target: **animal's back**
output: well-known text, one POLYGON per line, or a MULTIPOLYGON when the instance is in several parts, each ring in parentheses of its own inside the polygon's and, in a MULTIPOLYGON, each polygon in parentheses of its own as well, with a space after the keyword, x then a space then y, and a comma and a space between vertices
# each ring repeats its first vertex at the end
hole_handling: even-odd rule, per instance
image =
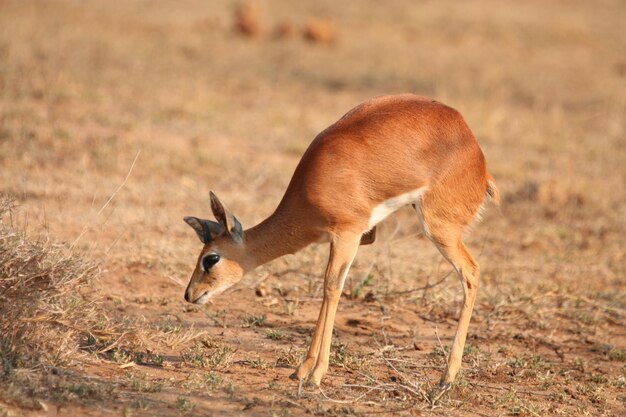
POLYGON ((411 95, 378 97, 357 106, 317 136, 304 154, 280 205, 293 204, 311 212, 318 213, 322 222, 328 224, 354 222, 361 223, 370 217, 375 207, 395 197, 418 190, 435 190, 452 180, 455 185, 464 188, 463 193, 473 195, 472 199, 481 202, 485 197, 487 172, 483 155, 468 126, 457 111, 432 99, 411 95))

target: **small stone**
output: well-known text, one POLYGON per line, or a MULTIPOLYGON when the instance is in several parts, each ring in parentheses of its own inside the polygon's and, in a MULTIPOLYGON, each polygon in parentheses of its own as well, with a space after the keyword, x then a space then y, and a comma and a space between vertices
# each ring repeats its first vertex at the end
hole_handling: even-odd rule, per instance
POLYGON ((310 21, 305 25, 304 38, 313 43, 331 44, 337 42, 337 30, 334 24, 327 20, 315 19, 310 21))

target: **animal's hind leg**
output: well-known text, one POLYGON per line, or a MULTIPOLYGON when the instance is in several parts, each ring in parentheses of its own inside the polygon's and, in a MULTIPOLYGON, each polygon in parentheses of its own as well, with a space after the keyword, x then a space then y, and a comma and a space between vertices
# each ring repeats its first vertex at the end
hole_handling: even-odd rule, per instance
POLYGON ((445 389, 449 388, 460 368, 465 341, 477 293, 479 273, 479 266, 467 249, 461 239, 463 229, 469 220, 457 218, 453 221, 449 218, 444 220, 436 210, 432 210, 426 205, 417 205, 417 210, 424 232, 437 247, 442 254, 452 265, 460 278, 463 290, 463 302, 456 332, 446 367, 441 377, 440 388, 445 389))
POLYGON ((448 248, 444 249, 455 268, 460 278, 463 288, 464 293, 462 306, 457 329, 449 357, 447 366, 441 377, 440 385, 447 385, 452 383, 461 367, 462 357, 468 329, 477 293, 479 274, 479 266, 462 242, 459 240, 456 247, 448 248))

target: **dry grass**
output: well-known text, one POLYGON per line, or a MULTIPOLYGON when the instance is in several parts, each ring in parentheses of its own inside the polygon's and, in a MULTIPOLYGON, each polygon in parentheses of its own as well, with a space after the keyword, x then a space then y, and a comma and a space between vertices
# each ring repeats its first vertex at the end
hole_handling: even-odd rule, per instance
POLYGON ((30 240, 20 231, 11 226, 11 218, 13 199, 3 195, 0 201, 0 219, 4 219, 0 227, 0 333, 2 337, 2 358, 5 377, 10 375, 14 368, 29 368, 66 365, 76 361, 79 351, 79 339, 87 337, 93 338, 112 335, 98 310, 98 306, 84 295, 93 287, 93 279, 98 273, 98 267, 91 261, 71 253, 65 246, 52 243, 42 239, 30 240))
POLYGON ((122 315, 111 318, 104 311, 102 300, 96 293, 95 282, 101 271, 94 261, 74 252, 65 245, 52 243, 44 237, 29 237, 11 224, 16 211, 13 197, 2 195, 0 201, 0 341, 2 372, 0 379, 0 399, 3 403, 41 410, 46 408, 34 398, 71 401, 73 397, 105 400, 113 387, 91 382, 76 382, 77 377, 66 381, 52 375, 63 375, 66 369, 87 363, 98 363, 103 359, 111 358, 121 364, 145 364, 161 366, 163 362, 162 356, 136 350, 149 344, 173 347, 197 339, 204 333, 189 329, 158 328, 153 331, 142 329, 135 319, 122 315))
POLYGON ((90 361, 87 351, 94 351, 120 337, 123 332, 101 312, 101 305, 90 294, 94 288, 93 281, 100 271, 94 262, 72 252, 64 245, 55 244, 42 237, 28 239, 23 232, 13 227, 14 199, 3 194, 0 198, 0 341, 2 367, 0 397, 3 403, 39 410, 46 408, 34 399, 33 392, 40 392, 39 397, 48 397, 53 391, 57 394, 68 391, 76 390, 83 396, 93 396, 95 391, 61 383, 48 391, 45 380, 50 371, 90 361))

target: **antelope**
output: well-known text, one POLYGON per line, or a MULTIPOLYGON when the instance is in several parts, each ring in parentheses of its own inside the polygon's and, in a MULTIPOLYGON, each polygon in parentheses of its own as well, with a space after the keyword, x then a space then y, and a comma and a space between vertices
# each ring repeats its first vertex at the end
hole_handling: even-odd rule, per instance
POLYGON ((308 353, 291 377, 319 386, 328 369, 332 332, 338 303, 347 274, 360 246, 375 242, 377 224, 402 206, 413 205, 424 233, 456 271, 463 287, 463 301, 451 350, 437 390, 442 393, 449 390, 461 366, 463 349, 478 288, 479 266, 462 241, 463 232, 478 215, 484 202, 489 199, 499 204, 499 191, 492 176, 487 172, 485 158, 472 132, 458 111, 432 99, 408 94, 374 98, 357 106, 317 136, 305 152, 297 167, 282 199, 273 214, 256 226, 246 230, 214 193, 210 192, 211 208, 217 222, 187 216, 183 220, 193 228, 204 245, 185 293, 185 301, 201 305, 241 280, 245 273, 280 256, 294 253, 312 243, 330 242, 329 258, 325 273, 323 301, 308 353))

